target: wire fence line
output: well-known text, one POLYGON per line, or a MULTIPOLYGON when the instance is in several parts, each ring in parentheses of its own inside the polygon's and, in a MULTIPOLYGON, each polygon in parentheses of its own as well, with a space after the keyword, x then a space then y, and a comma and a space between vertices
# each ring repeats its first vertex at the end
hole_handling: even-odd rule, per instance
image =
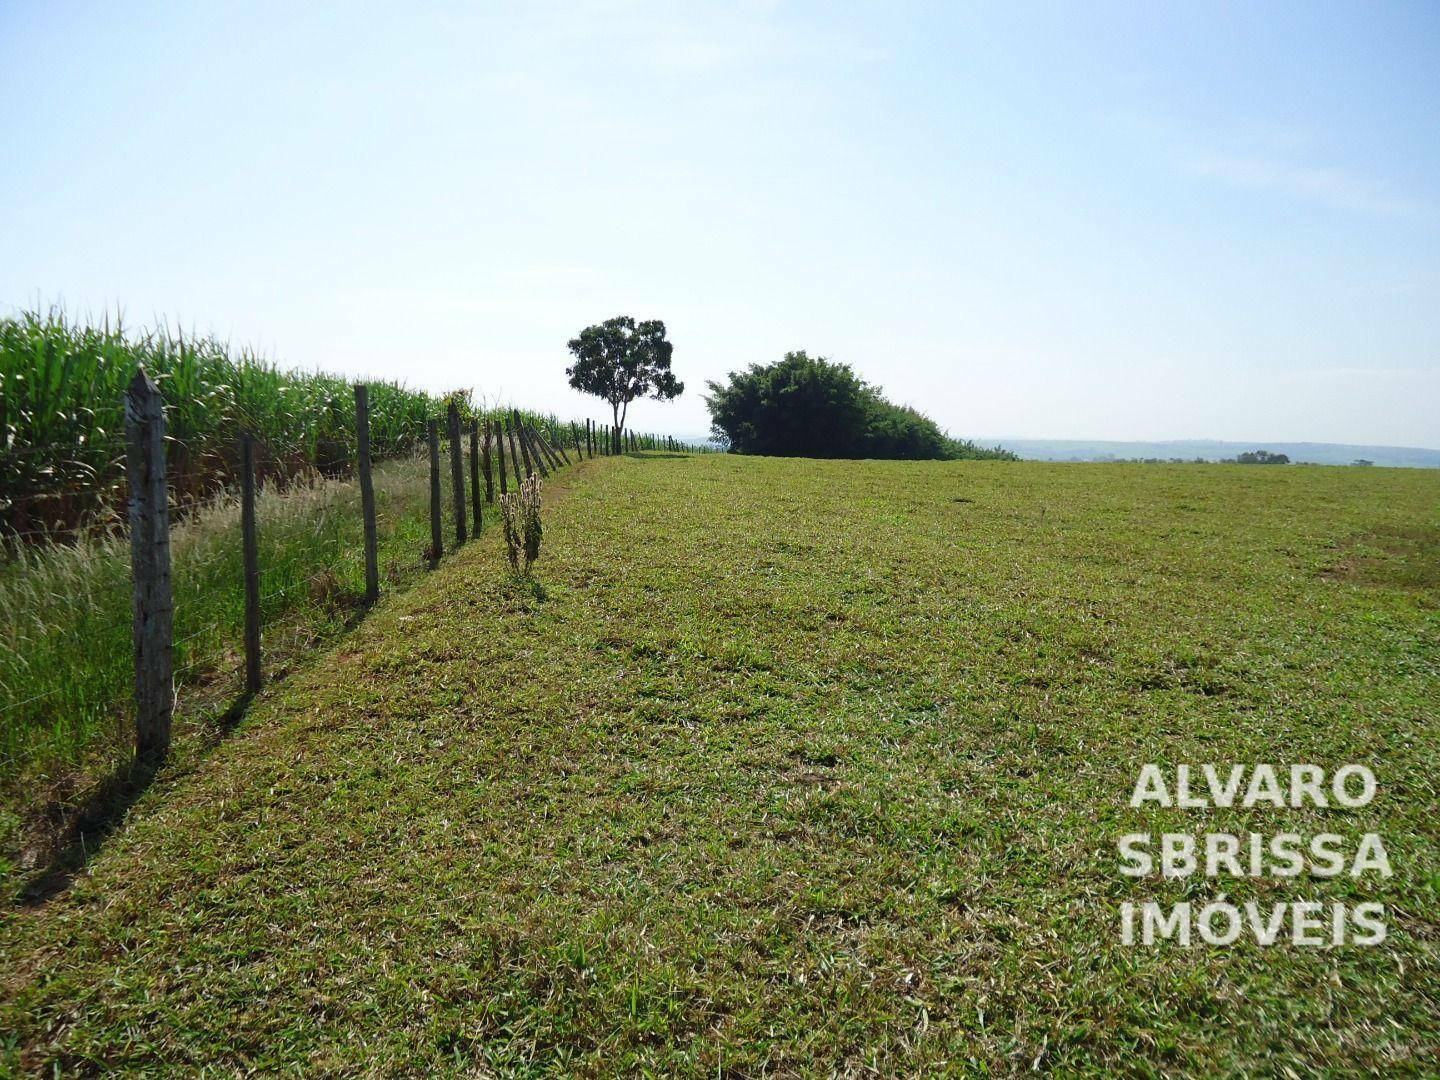
MULTIPOLYGON (((264 632, 292 629, 311 642, 315 628, 290 616, 308 591, 315 599, 307 610, 347 625, 378 598, 380 580, 377 532, 389 543, 387 588, 434 566, 448 550, 483 531, 488 509, 527 474, 549 474, 590 458, 647 450, 681 450, 676 440, 595 423, 524 417, 517 410, 468 418, 463 427, 435 421, 435 452, 429 453, 430 432, 417 432, 415 453, 373 471, 365 445, 365 387, 356 386, 356 427, 344 449, 355 467, 349 481, 310 475, 260 493, 253 452, 269 450, 264 441, 242 432, 236 455, 251 471, 204 499, 179 499, 166 481, 167 457, 176 444, 165 436, 163 403, 142 372, 127 391, 125 475, 129 504, 77 544, 42 544, 0 570, 0 583, 20 581, 51 552, 69 550, 52 590, 73 592, 84 611, 71 628, 71 640, 44 641, 45 626, 24 637, 9 629, 17 663, 0 663, 0 754, 9 759, 24 749, 26 729, 50 727, 75 742, 101 731, 112 732, 111 754, 127 753, 122 736, 138 758, 163 758, 169 751, 176 698, 202 678, 206 695, 253 694, 264 680, 264 632), (104 653, 104 678, 67 666, 67 651, 84 638, 96 638, 89 653, 104 653), (301 533, 324 535, 294 553, 286 547, 286 537, 301 533), (29 665, 23 651, 38 640, 48 654, 29 665), (15 694, 47 676, 58 683, 37 693, 15 694), (98 549, 107 560, 103 575, 86 563, 98 549), (173 545, 169 525, 185 514, 173 545)), ((35 529, 1 538, 56 540, 51 530, 35 529)), ((13 773, 14 761, 5 761, 1 775, 13 773)), ((7 644, 7 629, 0 629, 0 648, 7 644)))

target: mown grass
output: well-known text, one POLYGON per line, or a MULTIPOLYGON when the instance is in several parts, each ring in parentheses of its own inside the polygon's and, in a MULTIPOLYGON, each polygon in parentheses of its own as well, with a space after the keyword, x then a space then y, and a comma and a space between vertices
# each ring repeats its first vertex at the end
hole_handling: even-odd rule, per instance
POLYGON ((11 916, 0 935, 9 1066, 26 1070, 176 1069, 730 1075, 852 1074, 1433 1075, 1440 1067, 1436 829, 1440 619, 1432 576, 1383 572, 1391 549, 1365 540, 1433 527, 1440 475, 1406 471, 978 463, 877 463, 648 456, 593 461, 547 489, 545 546, 532 588, 512 579, 493 532, 373 615, 335 651, 258 702, 237 733, 190 774, 155 785, 68 896, 11 916), (1122 901, 1209 893, 1209 884, 1122 878, 1114 845, 1123 832, 1324 829, 1381 832, 1397 872, 1390 881, 1226 880, 1231 899, 1374 897, 1387 903, 1390 938, 1379 948, 1124 948, 1117 930, 1122 901), (1381 794, 1363 811, 1130 811, 1126 802, 1142 762, 1370 763, 1381 794))
MULTIPOLYGON (((79 542, 25 549, 0 568, 0 879, 47 855, 44 822, 64 820, 63 806, 83 803, 87 793, 133 754, 130 549, 128 537, 112 533, 79 542)), ((363 600, 363 541, 357 484, 312 476, 306 483, 262 491, 256 503, 264 645, 271 674, 348 624, 363 600)), ((232 493, 222 492, 174 527, 172 545, 178 708, 177 739, 207 734, 240 690, 243 601, 239 507, 232 493)), ((399 458, 375 468, 380 563, 389 589, 419 577, 428 545, 428 464, 420 458, 399 458)))

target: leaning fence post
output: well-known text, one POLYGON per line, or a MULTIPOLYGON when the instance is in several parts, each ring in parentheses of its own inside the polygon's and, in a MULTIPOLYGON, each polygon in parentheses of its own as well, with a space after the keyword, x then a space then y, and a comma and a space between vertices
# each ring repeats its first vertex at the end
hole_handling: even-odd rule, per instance
POLYGON ((469 435, 470 487, 473 532, 476 537, 480 536, 483 530, 482 507, 480 492, 479 424, 477 419, 472 419, 469 435))
POLYGON ((495 433, 495 458, 500 464, 498 471, 500 475, 500 494, 505 495, 505 454, 505 427, 499 420, 492 420, 492 427, 495 433))
POLYGON ((427 434, 429 455, 430 507, 431 540, 430 563, 432 569, 437 565, 442 553, 441 496, 438 427, 436 420, 432 419, 427 422, 427 434))
MULTIPOLYGON (((507 491, 507 478, 504 449, 500 420, 492 421, 486 420, 487 436, 486 450, 488 455, 491 437, 493 437, 498 465, 498 476, 500 491, 503 496, 507 491)), ((489 466, 487 463, 487 498, 493 502, 493 488, 489 486, 490 475, 489 466)))
POLYGON ((532 475, 535 471, 525 437, 519 414, 518 409, 512 409, 512 435, 519 440, 520 451, 524 459, 525 476, 532 475))
POLYGON ((548 459, 545 454, 537 433, 533 426, 522 424, 520 430, 523 441, 522 446, 527 447, 542 477, 548 477, 550 472, 548 459))
POLYGON ((365 601, 368 606, 378 601, 379 586, 375 501, 372 474, 368 406, 368 386, 358 383, 354 388, 357 422, 357 460, 363 519, 365 569, 365 601))
POLYGON ((447 436, 449 443, 450 469, 455 526, 455 536, 457 546, 464 543, 467 537, 465 503, 463 458, 460 441, 461 434, 458 404, 452 396, 448 404, 447 413, 447 436))
POLYGON ((561 466, 559 458, 545 436, 538 427, 532 425, 528 427, 531 442, 537 453, 537 458, 541 459, 543 463, 548 465, 552 472, 558 471, 561 466))
POLYGON ((521 474, 520 459, 516 444, 516 438, 513 426, 506 423, 506 434, 509 444, 511 463, 516 485, 517 491, 523 486, 524 478, 521 474))
POLYGON ((153 760, 165 756, 170 744, 173 701, 173 609, 166 473, 164 406, 158 389, 141 367, 129 385, 125 399, 133 590, 133 634, 135 669, 136 757, 153 760))
POLYGON ((561 467, 570 464, 569 460, 563 445, 563 437, 558 437, 552 429, 542 433, 542 440, 547 448, 548 452, 555 461, 555 466, 557 470, 561 467))
POLYGON ((529 445, 535 458, 541 469, 542 476, 546 475, 556 467, 558 463, 552 459, 536 427, 526 424, 524 428, 529 445))
POLYGON ((259 586, 259 566, 256 521, 253 435, 244 430, 241 434, 241 514, 244 610, 245 691, 248 696, 258 693, 261 687, 261 620, 259 586))
MULTIPOLYGON (((536 452, 536 457, 541 460, 542 465, 548 465, 551 472, 559 470, 560 464, 537 427, 531 426, 529 430, 531 443, 536 452)), ((542 476, 545 471, 542 467, 542 476)))

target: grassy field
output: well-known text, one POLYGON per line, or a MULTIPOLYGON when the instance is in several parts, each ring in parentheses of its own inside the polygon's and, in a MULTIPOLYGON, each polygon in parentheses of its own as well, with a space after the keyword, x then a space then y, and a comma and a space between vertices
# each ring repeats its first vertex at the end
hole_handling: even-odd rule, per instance
POLYGON ((534 587, 511 579, 493 530, 415 588, 390 599, 333 650, 257 702, 236 732, 202 761, 161 777, 66 895, 7 915, 0 937, 5 1062, 14 1070, 137 1068, 613 1074, 1338 1074, 1435 1075, 1440 1069, 1439 875, 1440 473, 1357 469, 806 461, 655 455, 589 461, 547 489, 546 540, 534 587), (1396 871, 1392 879, 1136 880, 1120 876, 1115 841, 1130 831, 1321 831, 1381 833, 1396 871), (1221 889, 1232 899, 1381 899, 1390 938, 1375 948, 1122 946, 1117 923, 1124 900, 1201 898, 1221 889), (1134 811, 1126 805, 1141 763, 1355 762, 1375 768, 1380 796, 1364 810, 1134 811))
MULTIPOLYGON (((72 815, 133 752, 132 589, 129 538, 109 533, 82 542, 24 549, 12 560, 0 563, 0 885, 35 862, 45 862, 72 815)), ((273 676, 344 631, 359 613, 364 594, 363 539, 357 484, 314 478, 311 483, 263 491, 257 501, 265 664, 273 676)), ((175 525, 172 546, 176 623, 177 738, 185 755, 212 742, 243 687, 243 596, 239 507, 233 495, 221 495, 175 525)), ((381 566, 385 589, 402 587, 422 575, 428 543, 428 465, 420 458, 400 458, 374 470, 381 566)))

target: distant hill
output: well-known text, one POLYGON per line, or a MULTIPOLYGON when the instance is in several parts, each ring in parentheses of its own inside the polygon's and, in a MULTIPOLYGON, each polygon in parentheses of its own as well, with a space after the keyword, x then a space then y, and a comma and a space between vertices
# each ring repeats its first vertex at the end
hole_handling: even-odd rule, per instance
POLYGON ((1127 441, 1007 438, 977 438, 975 442, 985 445, 999 444, 1016 452, 1021 458, 1058 461, 1099 461, 1144 458, 1222 460, 1247 451, 1261 449, 1286 454, 1292 462, 1348 466, 1357 460, 1367 460, 1378 466, 1440 468, 1440 450, 1422 448, 1306 442, 1257 441, 1245 442, 1210 440, 1127 441))

